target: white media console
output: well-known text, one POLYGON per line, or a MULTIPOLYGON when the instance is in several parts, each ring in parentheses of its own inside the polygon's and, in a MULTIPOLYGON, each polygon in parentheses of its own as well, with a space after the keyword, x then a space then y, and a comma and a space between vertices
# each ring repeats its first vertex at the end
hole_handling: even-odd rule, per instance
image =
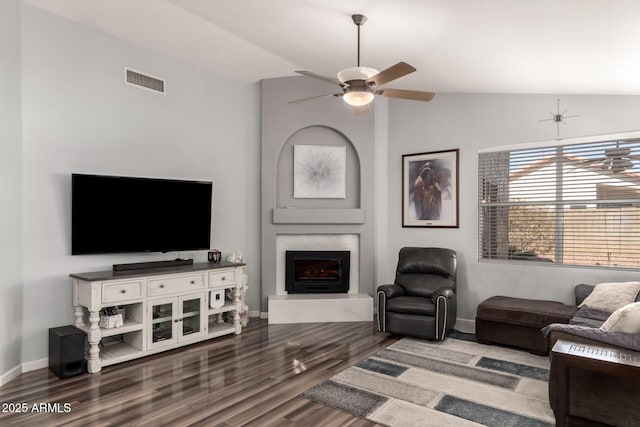
POLYGON ((217 263, 198 263, 190 265, 120 272, 107 271, 71 274, 73 281, 73 302, 75 310, 75 325, 86 333, 89 345, 87 368, 89 373, 96 373, 106 366, 138 358, 227 334, 241 334, 240 314, 242 307, 240 292, 243 263, 223 262, 217 263), (115 306, 124 311, 123 325, 115 328, 100 328, 100 309, 115 306), (224 323, 222 315, 227 312, 233 312, 233 323, 224 323), (215 301, 210 302, 210 294, 215 301))

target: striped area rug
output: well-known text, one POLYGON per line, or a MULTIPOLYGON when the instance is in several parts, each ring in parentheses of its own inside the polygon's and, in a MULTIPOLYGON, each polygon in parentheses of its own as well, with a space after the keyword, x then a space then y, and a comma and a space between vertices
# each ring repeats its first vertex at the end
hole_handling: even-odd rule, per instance
POLYGON ((303 393, 304 397, 382 424, 393 426, 496 426, 531 427, 555 425, 555 419, 548 402, 549 359, 510 348, 483 345, 473 341, 473 335, 454 332, 453 336, 442 342, 433 342, 404 338, 367 359, 303 393))

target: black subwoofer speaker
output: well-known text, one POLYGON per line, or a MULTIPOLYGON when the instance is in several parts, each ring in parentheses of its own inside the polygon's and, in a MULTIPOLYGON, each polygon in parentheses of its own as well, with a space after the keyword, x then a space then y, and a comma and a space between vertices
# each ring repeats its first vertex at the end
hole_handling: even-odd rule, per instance
POLYGON ((85 351, 85 334, 81 330, 74 326, 62 326, 49 329, 49 369, 57 376, 62 379, 78 375, 84 373, 86 368, 85 351))

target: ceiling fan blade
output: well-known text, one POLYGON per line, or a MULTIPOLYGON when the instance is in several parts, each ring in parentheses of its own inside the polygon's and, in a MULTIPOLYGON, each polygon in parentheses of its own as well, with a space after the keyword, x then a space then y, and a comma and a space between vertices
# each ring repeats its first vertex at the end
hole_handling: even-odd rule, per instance
POLYGON ((337 78, 325 76, 308 71, 300 70, 294 72, 309 77, 315 78, 321 80, 341 86, 343 86, 342 84, 337 78))
POLYGON ((400 62, 382 71, 366 80, 367 83, 372 83, 379 87, 386 83, 407 75, 416 71, 416 68, 404 62, 400 62))
POLYGON ((318 98, 319 98, 327 96, 342 96, 342 93, 328 93, 326 94, 318 95, 310 97, 300 99, 291 101, 289 101, 289 104, 301 103, 318 98))
POLYGON ((605 149, 604 152, 605 156, 610 157, 624 157, 630 155, 631 151, 632 150, 628 147, 619 147, 619 146, 615 148, 605 149))
POLYGON ((396 98, 429 102, 436 94, 432 92, 426 92, 410 90, 394 89, 380 89, 376 91, 376 94, 392 98, 396 98))
POLYGON ((600 157, 598 158, 583 158, 577 159, 577 162, 580 163, 598 163, 603 162, 609 159, 608 157, 600 157))

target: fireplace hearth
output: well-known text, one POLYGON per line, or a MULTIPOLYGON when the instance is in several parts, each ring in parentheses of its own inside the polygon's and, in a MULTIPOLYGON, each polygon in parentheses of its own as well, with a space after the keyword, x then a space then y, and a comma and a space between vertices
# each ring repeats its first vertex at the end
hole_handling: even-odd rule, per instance
POLYGON ((285 290, 290 294, 317 293, 347 293, 349 289, 350 255, 350 251, 286 251, 285 280, 285 290))

